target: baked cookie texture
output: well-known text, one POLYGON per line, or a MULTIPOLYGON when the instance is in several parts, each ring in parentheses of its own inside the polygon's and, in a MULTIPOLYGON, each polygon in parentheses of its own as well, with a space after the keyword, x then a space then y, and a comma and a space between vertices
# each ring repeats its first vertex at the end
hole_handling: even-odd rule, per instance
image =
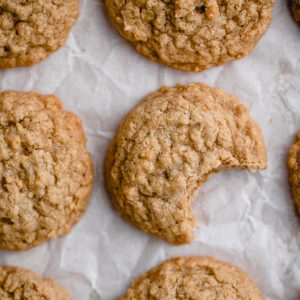
POLYGON ((22 66, 29 66, 38 62, 44 59, 50 54, 65 44, 69 33, 78 16, 79 0, 0 0, 0 68, 12 68, 22 66))
POLYGON ((190 207, 197 189, 206 181, 210 174, 224 168, 248 168, 252 170, 267 168, 267 158, 265 145, 260 127, 251 118, 246 107, 240 104, 237 98, 217 88, 212 88, 202 84, 189 84, 168 88, 164 87, 148 96, 131 112, 127 116, 120 126, 118 131, 108 150, 106 158, 106 184, 114 203, 120 214, 137 227, 147 232, 155 235, 171 243, 180 244, 191 242, 193 238, 193 229, 196 223, 190 207))
POLYGON ((31 271, 20 268, 14 267, 5 267, 0 267, 0 296, 1 300, 67 300, 71 300, 69 294, 61 287, 56 283, 50 279, 41 276, 31 271))
POLYGON ((145 300, 149 299, 158 300, 182 300, 186 299, 197 300, 264 300, 264 298, 258 287, 252 281, 247 274, 238 268, 226 263, 211 258, 199 257, 180 257, 166 261, 157 267, 142 275, 138 279, 134 281, 124 297, 119 298, 119 300, 145 300))
POLYGON ((72 113, 64 111, 60 100, 54 96, 43 96, 33 92, 25 93, 10 91, 0 93, 0 248, 15 250, 24 250, 38 245, 46 241, 68 233, 71 228, 78 220, 86 208, 91 194, 93 182, 93 167, 91 158, 86 147, 86 140, 80 119, 72 113))
POLYGON ((300 130, 297 134, 296 139, 294 143, 291 147, 289 151, 288 160, 289 176, 289 180, 291 188, 293 198, 295 202, 299 213, 300 213, 300 130))
POLYGON ((210 67, 221 65, 232 60, 239 59, 249 54, 268 28, 272 19, 272 10, 275 0, 234 0, 228 1, 216 0, 110 0, 105 0, 106 5, 110 19, 121 35, 132 44, 141 53, 150 59, 180 70, 189 71, 202 71, 210 67))

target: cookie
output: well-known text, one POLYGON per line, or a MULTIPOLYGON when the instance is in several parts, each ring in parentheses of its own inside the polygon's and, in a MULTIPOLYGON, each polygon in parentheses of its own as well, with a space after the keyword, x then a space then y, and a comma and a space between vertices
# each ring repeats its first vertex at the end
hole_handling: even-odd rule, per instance
POLYGON ((210 67, 222 65, 232 60, 239 59, 249 54, 266 31, 271 23, 274 0, 234 0, 230 1, 212 0, 177 0, 173 1, 157 0, 105 0, 106 5, 110 19, 121 35, 127 40, 142 54, 151 60, 161 63, 180 70, 189 71, 202 71, 210 67))
POLYGON ((72 113, 64 111, 60 100, 54 96, 44 96, 33 92, 25 93, 10 91, 0 93, 0 248, 14 250, 24 250, 38 245, 46 241, 68 233, 71 228, 78 220, 86 208, 91 194, 93 182, 93 168, 91 159, 86 146, 86 138, 79 118, 72 113))
POLYGON ((238 268, 226 263, 211 258, 199 257, 180 257, 166 261, 157 267, 142 275, 138 279, 134 281, 124 297, 119 298, 119 300, 145 300, 149 299, 158 300, 175 300, 179 299, 202 300, 256 300, 263 300, 264 298, 259 289, 248 276, 248 275, 238 268))
POLYGON ((296 22, 300 22, 300 0, 290 0, 288 1, 292 14, 293 17, 296 22))
POLYGON ((296 139, 294 143, 291 147, 289 151, 288 160, 289 176, 289 180, 291 188, 293 198, 295 202, 299 213, 300 213, 300 131, 299 131, 296 137, 296 139))
POLYGON ((44 59, 53 52, 65 44, 69 33, 78 16, 79 0, 25 0, 0 0, 0 68, 11 68, 23 66, 30 66, 44 59))
POLYGON ((45 300, 43 299, 52 300, 71 300, 69 294, 61 287, 56 283, 50 279, 41 276, 31 271, 25 269, 14 267, 5 267, 0 267, 0 296, 1 300, 45 300))
POLYGON ((198 187, 207 180, 210 174, 224 168, 248 168, 252 170, 262 169, 267 167, 266 149, 260 128, 251 118, 245 106, 241 105, 236 97, 228 94, 217 88, 212 88, 202 84, 191 84, 187 85, 178 85, 173 88, 162 88, 157 92, 150 94, 125 118, 108 150, 106 158, 106 184, 115 205, 121 215, 137 227, 147 232, 155 235, 171 243, 180 244, 191 242, 193 238, 193 229, 196 223, 190 207, 198 187))

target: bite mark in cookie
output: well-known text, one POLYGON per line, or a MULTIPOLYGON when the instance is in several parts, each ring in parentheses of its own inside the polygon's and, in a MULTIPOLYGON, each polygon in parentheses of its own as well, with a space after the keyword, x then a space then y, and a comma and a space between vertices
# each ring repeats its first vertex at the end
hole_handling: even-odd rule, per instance
POLYGON ((173 88, 163 88, 156 92, 149 95, 125 118, 109 148, 106 159, 106 183, 116 207, 121 214, 134 225, 146 232, 151 233, 171 243, 180 244, 191 242, 193 238, 193 228, 197 226, 190 207, 198 187, 202 185, 212 173, 224 168, 247 168, 253 170, 266 168, 267 164, 266 150, 261 130, 250 116, 246 107, 240 104, 237 98, 217 88, 212 88, 202 84, 191 84, 187 85, 179 85, 173 88))

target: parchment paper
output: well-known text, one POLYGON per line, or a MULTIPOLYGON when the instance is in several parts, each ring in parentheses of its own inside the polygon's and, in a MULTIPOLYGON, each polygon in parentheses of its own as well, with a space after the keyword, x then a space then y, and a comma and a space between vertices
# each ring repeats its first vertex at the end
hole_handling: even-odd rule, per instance
POLYGON ((76 113, 82 118, 88 139, 88 145, 94 160, 96 176, 94 191, 88 210, 81 220, 67 236, 44 244, 32 250, 20 253, 0 251, 0 263, 26 267, 54 279, 69 290, 74 300, 105 300, 114 299, 124 293, 132 279, 166 259, 179 255, 209 255, 239 266, 249 273, 262 289, 267 299, 297 300, 300 296, 300 220, 295 211, 289 190, 286 165, 288 148, 300 127, 300 29, 291 19, 285 0, 277 0, 272 26, 251 55, 244 59, 197 74, 180 72, 151 62, 140 55, 116 33, 106 18, 103 0, 81 0, 81 15, 70 36, 67 45, 43 62, 29 68, 0 71, 0 89, 35 90, 45 94, 53 93, 61 98, 66 108, 76 113), (194 243, 180 247, 169 245, 132 227, 119 216, 112 207, 103 185, 103 162, 106 149, 120 121, 129 110, 148 93, 158 89, 162 85, 172 85, 199 81, 222 88, 239 96, 242 102, 249 106, 251 114, 263 129, 268 149, 269 168, 265 171, 254 174, 247 171, 224 171, 211 177, 205 185, 201 187, 193 207, 199 225, 194 243))

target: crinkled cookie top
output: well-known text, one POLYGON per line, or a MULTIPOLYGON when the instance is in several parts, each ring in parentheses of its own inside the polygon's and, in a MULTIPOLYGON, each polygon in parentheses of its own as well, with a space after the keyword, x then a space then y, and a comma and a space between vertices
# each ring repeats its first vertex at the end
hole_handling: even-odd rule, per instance
POLYGON ((144 0, 105 0, 106 5, 111 19, 122 36, 133 44, 139 52, 151 59, 178 69, 190 71, 201 71, 213 66, 221 65, 231 60, 243 57, 249 53, 266 31, 272 19, 272 10, 275 0, 144 0))
POLYGON ((124 297, 119 298, 119 300, 184 300, 188 299, 193 300, 262 300, 264 299, 259 289, 248 276, 248 275, 238 268, 211 258, 197 257, 192 257, 188 258, 178 258, 172 259, 149 271, 133 282, 127 293, 124 297))
POLYGON ((71 299, 67 292, 64 290, 57 284, 53 281, 28 270, 23 269, 14 267, 0 267, 0 299, 3 300, 71 300, 71 299))
POLYGON ((175 244, 189 243, 193 238, 192 229, 196 226, 190 206, 198 187, 205 182, 209 175, 222 168, 248 168, 254 170, 266 168, 267 164, 266 151, 261 129, 251 118, 245 106, 241 105, 236 97, 232 96, 217 88, 211 88, 203 84, 190 84, 185 86, 179 85, 174 88, 163 88, 159 91, 149 95, 127 116, 121 125, 108 151, 106 161, 106 181, 114 203, 122 215, 137 227, 175 244))
POLYGON ((93 178, 92 162, 86 147, 86 139, 79 118, 73 114, 63 110, 60 100, 54 96, 44 96, 34 93, 2 92, 0 96, 0 248, 16 250, 22 250, 30 248, 48 240, 67 233, 86 208, 92 188, 93 178))
POLYGON ((59 48, 65 43, 69 33, 78 16, 79 0, 0 0, 0 68, 11 68, 21 66, 29 66, 46 58, 51 53, 59 48))
POLYGON ((293 197, 298 209, 298 210, 300 214, 300 130, 297 135, 296 139, 294 143, 291 147, 289 152, 288 163, 289 170, 290 174, 289 179, 291 187, 293 197))

